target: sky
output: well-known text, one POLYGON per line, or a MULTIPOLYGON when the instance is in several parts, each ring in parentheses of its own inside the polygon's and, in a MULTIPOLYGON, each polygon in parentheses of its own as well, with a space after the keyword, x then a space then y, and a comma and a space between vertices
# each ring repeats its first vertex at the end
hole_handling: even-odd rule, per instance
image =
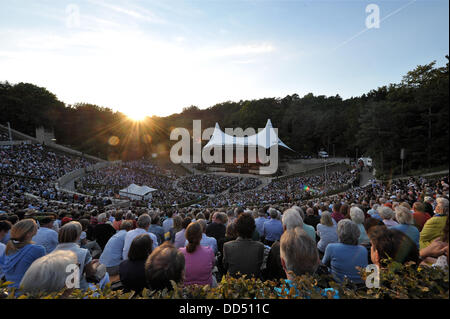
POLYGON ((449 0, 351 0, 315 1, 297 0, 141 0, 81 0, 0 0, 0 80, 12 83, 26 82, 47 88, 66 104, 90 103, 120 111, 134 118, 153 115, 164 116, 179 112, 192 104, 204 109, 221 102, 284 96, 295 93, 301 96, 308 94, 332 96, 338 94, 344 98, 361 95, 383 85, 400 82, 404 74, 418 66, 436 60, 439 67, 446 63, 445 55, 449 54, 449 0))

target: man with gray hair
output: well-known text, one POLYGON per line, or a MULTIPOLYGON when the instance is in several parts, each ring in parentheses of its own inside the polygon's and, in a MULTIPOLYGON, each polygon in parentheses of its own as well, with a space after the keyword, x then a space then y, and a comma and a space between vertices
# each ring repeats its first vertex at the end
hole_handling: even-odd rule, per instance
POLYGON ((420 234, 420 249, 426 248, 430 245, 432 241, 438 238, 443 236, 443 231, 448 217, 449 207, 449 199, 442 197, 436 199, 437 204, 435 210, 435 214, 431 218, 427 220, 420 234))
POLYGON ((393 220, 394 214, 393 210, 390 207, 386 206, 381 206, 378 208, 378 212, 384 224, 388 227, 396 226, 398 224, 397 222, 393 220))
POLYGON ((390 228, 394 229, 399 230, 409 237, 410 237, 412 241, 416 243, 418 249, 419 248, 420 232, 414 224, 414 218, 409 209, 404 206, 400 206, 396 207, 395 211, 395 215, 396 219, 399 224, 390 228))
MULTIPOLYGON (((276 241, 271 247, 268 256, 266 265, 265 275, 266 279, 271 280, 275 280, 279 279, 286 278, 286 275, 281 263, 280 256, 280 241, 276 241)), ((285 210, 282 216, 282 224, 284 233, 285 232, 296 228, 303 229, 303 221, 300 215, 296 209, 292 208, 285 210)))
MULTIPOLYGON (((303 225, 302 227, 309 236, 315 241, 316 239, 316 231, 314 227, 310 225, 303 223, 303 225)), ((299 214, 303 222, 305 219, 305 215, 303 209, 300 207, 295 205, 291 207, 291 208, 299 214)))
POLYGON ((327 245, 322 261, 323 264, 330 268, 333 278, 340 283, 346 278, 355 283, 362 283, 363 281, 357 268, 358 267, 365 268, 368 263, 368 252, 365 247, 358 245, 358 241, 360 234, 358 226, 352 221, 347 219, 343 219, 338 222, 337 232, 339 241, 339 243, 331 243, 327 245))
POLYGON ((288 280, 292 280, 294 275, 299 276, 305 274, 311 274, 315 273, 319 265, 320 261, 316 245, 315 243, 304 230, 299 227, 287 230, 286 230, 281 237, 280 246, 280 262, 288 280))
POLYGON ((137 228, 126 233, 125 240, 123 250, 123 255, 122 253, 123 260, 128 260, 128 252, 132 243, 133 239, 142 234, 146 234, 149 235, 153 242, 153 250, 158 246, 158 240, 156 236, 152 233, 148 232, 151 222, 151 217, 147 214, 142 214, 137 221, 137 228))

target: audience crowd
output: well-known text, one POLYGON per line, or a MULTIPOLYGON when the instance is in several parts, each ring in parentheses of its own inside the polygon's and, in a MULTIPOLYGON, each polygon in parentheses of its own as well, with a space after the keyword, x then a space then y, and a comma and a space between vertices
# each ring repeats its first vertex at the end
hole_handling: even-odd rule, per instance
MULTIPOLYGON (((208 285, 215 287, 224 275, 256 277, 265 280, 280 280, 291 286, 293 276, 305 274, 329 274, 329 279, 339 283, 347 281, 359 288, 365 286, 359 270, 373 263, 382 269, 390 258, 400 263, 413 262, 424 267, 448 267, 448 245, 449 177, 410 178, 381 182, 373 181, 364 187, 353 187, 334 195, 327 195, 328 190, 337 190, 354 178, 351 172, 334 172, 326 176, 322 175, 275 180, 260 190, 227 194, 211 199, 203 207, 149 206, 120 208, 103 199, 113 193, 103 190, 90 196, 59 194, 50 186, 55 179, 70 171, 91 164, 87 160, 54 153, 39 145, 23 145, 13 150, 7 147, 0 148, 1 190, 0 197, 0 279, 11 282, 17 296, 26 293, 35 294, 77 289, 93 289, 111 283, 112 288, 141 294, 143 289, 159 290, 172 287, 171 280, 180 285, 208 285), (237 200, 233 196, 247 194, 237 200)), ((160 195, 162 200, 171 193, 170 202, 176 202, 178 194, 171 184, 177 176, 168 174, 153 165, 140 162, 127 164, 118 169, 100 171, 85 178, 82 185, 103 185, 113 189, 131 183, 155 182, 164 187, 160 195)), ((180 180, 184 190, 206 194, 215 194, 237 185, 239 178, 211 175, 193 175, 180 180)), ((242 186, 257 187, 259 182, 247 179, 242 186)))

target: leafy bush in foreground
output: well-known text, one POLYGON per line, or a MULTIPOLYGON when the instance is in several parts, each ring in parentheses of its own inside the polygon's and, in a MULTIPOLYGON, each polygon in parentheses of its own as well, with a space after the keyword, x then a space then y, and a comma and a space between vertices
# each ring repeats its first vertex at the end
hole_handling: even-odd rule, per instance
MULTIPOLYGON (((43 299, 130 299, 134 298, 141 299, 306 299, 326 299, 333 298, 334 292, 330 291, 325 294, 323 288, 333 288, 338 294, 340 299, 449 299, 449 275, 448 268, 444 270, 438 268, 424 267, 418 267, 413 264, 402 265, 392 261, 388 266, 380 271, 380 284, 379 288, 356 287, 350 283, 346 282, 339 284, 333 281, 329 275, 304 275, 295 278, 294 282, 296 289, 287 286, 284 282, 276 281, 262 281, 258 279, 242 277, 236 278, 225 276, 216 288, 205 286, 178 287, 173 283, 174 290, 152 291, 145 289, 139 297, 133 293, 125 293, 121 290, 113 291, 109 284, 104 290, 88 291, 73 290, 72 292, 63 291, 51 294, 29 295, 21 295, 18 299, 38 298, 43 299), (280 288, 281 293, 277 293, 276 288, 280 288)), ((15 290, 7 288, 7 283, 0 285, 0 298, 15 299, 15 290)), ((362 271, 362 276, 365 280, 368 274, 362 271)))

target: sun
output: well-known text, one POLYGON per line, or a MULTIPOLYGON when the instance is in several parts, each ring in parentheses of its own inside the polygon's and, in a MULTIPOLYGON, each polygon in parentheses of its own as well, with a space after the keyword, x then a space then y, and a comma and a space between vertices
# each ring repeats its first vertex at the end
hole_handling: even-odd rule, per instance
POLYGON ((145 118, 149 115, 144 112, 140 110, 131 110, 125 113, 128 118, 134 121, 139 122, 145 120, 145 118))

